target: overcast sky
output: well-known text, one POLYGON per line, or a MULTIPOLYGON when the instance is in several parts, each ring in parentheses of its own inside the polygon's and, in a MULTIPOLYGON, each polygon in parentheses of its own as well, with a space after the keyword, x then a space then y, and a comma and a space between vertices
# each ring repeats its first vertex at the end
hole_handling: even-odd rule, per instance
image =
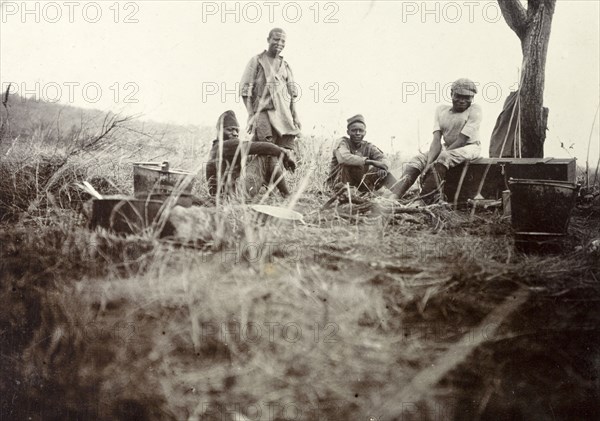
MULTIPOLYGON (((485 111, 482 132, 486 157, 489 137, 505 98, 518 81, 521 61, 520 42, 501 17, 496 1, 476 1, 228 2, 225 9, 222 2, 172 1, 26 2, 1 1, 0 82, 14 82, 21 93, 72 105, 139 113, 152 120, 185 124, 214 125, 219 114, 227 109, 234 109, 243 125, 247 119, 245 108, 234 93, 248 59, 265 49, 268 31, 277 25, 287 31, 287 45, 283 53, 294 72, 302 94, 298 107, 305 135, 336 136, 345 133, 345 118, 361 112, 367 120, 367 139, 387 151, 398 150, 411 154, 429 146, 434 108, 448 99, 448 86, 455 78, 468 77, 479 83, 481 93, 475 97, 485 111)), ((600 2, 596 0, 559 0, 554 17, 546 71, 545 105, 550 108, 546 156, 569 156, 559 144, 573 145, 569 152, 584 162, 592 123, 600 98, 600 2)), ((597 160, 599 131, 596 123, 591 155, 597 160)))

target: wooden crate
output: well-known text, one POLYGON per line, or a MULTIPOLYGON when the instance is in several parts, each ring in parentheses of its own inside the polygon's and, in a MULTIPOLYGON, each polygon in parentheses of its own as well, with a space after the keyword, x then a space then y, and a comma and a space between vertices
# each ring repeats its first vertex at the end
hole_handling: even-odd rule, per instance
POLYGON ((101 199, 94 199, 92 205, 92 217, 90 223, 90 228, 102 227, 121 234, 139 234, 148 229, 160 230, 161 237, 174 234, 174 228, 164 213, 169 211, 170 207, 162 201, 157 200, 141 199, 125 196, 108 196, 101 199))
POLYGON ((447 173, 444 191, 448 201, 452 204, 455 200, 460 204, 466 203, 468 199, 473 199, 479 190, 482 180, 484 179, 480 194, 486 199, 501 199, 503 190, 508 190, 508 182, 509 178, 522 179, 549 180, 567 181, 572 183, 576 183, 576 159, 540 158, 480 158, 469 163, 452 168, 447 173), (457 196, 458 187, 462 176, 464 179, 460 191, 457 196))

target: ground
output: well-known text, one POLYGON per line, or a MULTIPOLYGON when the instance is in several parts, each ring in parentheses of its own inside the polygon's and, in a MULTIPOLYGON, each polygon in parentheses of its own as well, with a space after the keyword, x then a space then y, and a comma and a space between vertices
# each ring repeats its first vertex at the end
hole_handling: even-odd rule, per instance
MULTIPOLYGON (((121 238, 101 230, 89 232, 83 220, 73 217, 70 226, 4 228, 2 242, 2 373, 2 412, 6 419, 57 419, 322 420, 553 419, 591 419, 598 413, 600 316, 597 303, 600 298, 598 257, 584 248, 600 231, 597 217, 575 216, 571 225, 570 249, 558 255, 524 255, 514 251, 509 221, 494 212, 472 215, 468 212, 446 211, 436 213, 444 223, 391 222, 386 216, 346 220, 343 207, 308 216, 306 225, 267 221, 236 242, 229 242, 219 250, 144 237, 121 238)), ((308 209, 319 197, 300 200, 308 209)), ((237 213, 235 221, 241 222, 249 215, 237 213)))

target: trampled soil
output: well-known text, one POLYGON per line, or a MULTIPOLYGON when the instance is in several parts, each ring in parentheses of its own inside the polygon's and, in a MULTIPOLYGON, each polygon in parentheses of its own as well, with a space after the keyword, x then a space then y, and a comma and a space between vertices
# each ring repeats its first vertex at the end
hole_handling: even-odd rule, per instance
MULTIPOLYGON (((2 415, 8 419, 146 419, 259 420, 314 419, 330 420, 547 419, 595 419, 600 412, 600 310, 600 268, 597 255, 585 248, 591 239, 600 237, 597 217, 578 216, 572 220, 570 248, 557 256, 525 256, 515 251, 509 225, 493 214, 472 219, 465 214, 437 231, 408 222, 388 226, 386 221, 349 221, 324 215, 320 225, 288 226, 285 240, 270 238, 269 252, 254 253, 249 242, 214 251, 182 248, 163 243, 132 247, 136 240, 111 240, 110 247, 97 246, 94 253, 65 239, 60 230, 47 229, 42 232, 5 230, 2 240, 2 415)), ((68 238, 90 239, 84 228, 74 227, 68 238)))

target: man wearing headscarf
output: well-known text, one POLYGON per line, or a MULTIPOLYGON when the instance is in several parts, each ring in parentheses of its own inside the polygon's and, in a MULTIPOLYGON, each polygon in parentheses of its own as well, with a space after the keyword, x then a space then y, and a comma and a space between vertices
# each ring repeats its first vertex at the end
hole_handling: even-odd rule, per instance
POLYGON ((402 197, 421 174, 422 185, 421 196, 427 205, 443 199, 443 195, 439 190, 449 168, 480 157, 481 150, 479 129, 482 119, 482 111, 480 105, 472 103, 477 90, 475 83, 468 79, 462 78, 454 81, 451 87, 452 105, 440 105, 436 110, 434 119, 433 138, 428 153, 422 153, 412 158, 407 164, 406 169, 399 180, 398 199, 402 197))
POLYGON ((395 177, 390 173, 383 152, 374 145, 364 140, 366 133, 366 126, 365 119, 360 113, 347 120, 347 136, 338 139, 335 145, 330 165, 330 171, 327 181, 328 187, 333 188, 340 183, 357 187, 359 191, 373 191, 385 186, 396 194, 397 185, 395 177))
MULTIPOLYGON (((250 197, 255 196, 263 185, 268 186, 272 181, 281 184, 283 177, 278 165, 271 165, 271 158, 277 160, 281 158, 285 168, 294 171, 295 163, 280 147, 266 142, 239 142, 239 124, 233 111, 229 110, 221 115, 217 122, 218 137, 213 141, 206 167, 206 176, 210 195, 216 195, 220 184, 222 191, 230 192, 235 190, 240 178, 242 155, 248 156, 246 163, 245 191, 250 197)), ((282 195, 286 196, 290 193, 284 185, 278 186, 282 195)))

